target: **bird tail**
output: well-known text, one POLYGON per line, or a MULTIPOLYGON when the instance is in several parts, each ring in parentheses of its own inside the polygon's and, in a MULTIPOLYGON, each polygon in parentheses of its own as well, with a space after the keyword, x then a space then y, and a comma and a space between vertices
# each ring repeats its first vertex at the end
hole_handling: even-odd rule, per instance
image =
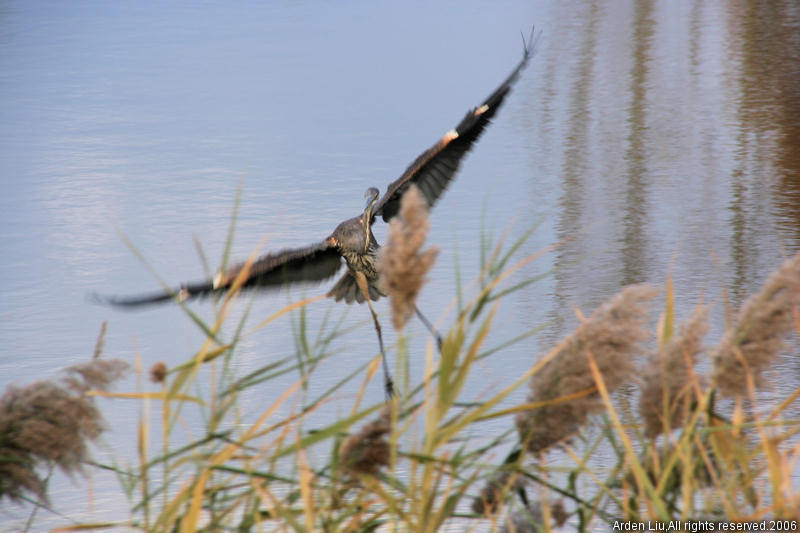
MULTIPOLYGON (((336 302, 344 300, 348 304, 355 302, 364 303, 365 299, 358 287, 355 279, 349 269, 337 282, 327 294, 328 297, 332 297, 336 302)), ((370 301, 376 301, 382 296, 387 295, 382 291, 378 285, 378 280, 369 280, 368 283, 370 301)))

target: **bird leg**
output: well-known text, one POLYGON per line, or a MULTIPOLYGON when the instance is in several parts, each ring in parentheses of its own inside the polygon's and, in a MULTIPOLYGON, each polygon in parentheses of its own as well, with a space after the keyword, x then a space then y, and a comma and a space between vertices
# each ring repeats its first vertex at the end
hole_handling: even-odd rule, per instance
POLYGON ((384 376, 385 393, 388 400, 394 396, 394 383, 389 370, 382 337, 382 332, 377 315, 372 306, 369 294, 369 289, 365 275, 359 271, 355 271, 353 274, 358 287, 364 296, 369 308, 378 337, 384 376))
POLYGON ((442 350, 443 341, 442 337, 433 325, 422 313, 416 305, 414 307, 416 313, 419 318, 427 328, 434 337, 436 341, 439 354, 442 350))

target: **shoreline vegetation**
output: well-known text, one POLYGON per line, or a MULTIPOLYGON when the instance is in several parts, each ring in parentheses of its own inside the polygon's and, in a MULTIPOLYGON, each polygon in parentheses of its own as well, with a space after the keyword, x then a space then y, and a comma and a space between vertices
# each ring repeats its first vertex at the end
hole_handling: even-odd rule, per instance
POLYGON ((727 328, 719 342, 708 339, 710 308, 701 301, 683 323, 676 323, 671 278, 661 290, 643 284, 625 287, 586 317, 578 313, 581 324, 547 353, 531 355, 531 366, 523 375, 510 377, 500 390, 481 391, 478 398, 466 387, 470 374, 538 331, 537 327, 495 347, 486 342, 502 298, 536 281, 519 278, 522 268, 549 250, 520 259, 515 258, 530 232, 512 244, 482 242, 482 271, 471 297, 459 297, 439 354, 432 338, 427 344, 423 379, 413 384, 407 372, 408 346, 403 330, 438 251, 423 248, 428 224, 424 204, 416 194, 405 194, 400 219, 392 223, 381 260, 398 340, 395 349, 398 394, 389 401, 366 406, 365 390, 378 385, 379 355, 312 399, 308 386, 319 363, 333 354, 332 341, 348 333, 326 323, 315 339, 305 329, 305 306, 319 297, 290 304, 251 328, 245 321, 222 329, 238 291, 236 287, 217 302, 215 322, 207 324, 183 307, 207 335, 202 347, 184 363, 170 368, 157 362, 149 373, 157 391, 113 392, 110 386, 127 371, 127 362, 103 357, 104 324, 92 360, 66 369, 60 378, 7 388, 0 400, 0 505, 31 505, 33 515, 48 510, 47 480, 55 468, 74 475, 96 467, 116 471, 130 504, 130 515, 110 524, 66 524, 57 531, 113 530, 172 531, 436 531, 440 530, 518 532, 565 530, 589 531, 626 522, 800 520, 800 493, 794 478, 800 453, 797 420, 785 418, 800 394, 800 387, 766 405, 759 395, 781 354, 795 351, 800 324, 800 253, 786 260, 738 310, 725 309, 727 328), (139 455, 126 465, 91 463, 88 450, 105 428, 97 403, 98 396, 153 403, 161 417, 161 443, 149 443, 149 420, 139 420, 139 455), (231 365, 241 339, 292 313, 298 356, 269 362, 242 377, 231 365), (178 438, 182 413, 191 407, 203 413, 202 435, 187 443, 178 438), (322 427, 304 425, 320 407, 335 402, 343 416, 322 427), (238 400, 255 387, 265 400, 258 416, 244 418, 238 400), (269 381, 288 374, 297 378, 286 390, 269 390, 269 381), (511 407, 503 401, 526 386, 527 402, 511 407), (508 426, 501 434, 487 435, 483 425, 487 421, 508 426), (602 470, 592 460, 597 453, 603 453, 602 470))

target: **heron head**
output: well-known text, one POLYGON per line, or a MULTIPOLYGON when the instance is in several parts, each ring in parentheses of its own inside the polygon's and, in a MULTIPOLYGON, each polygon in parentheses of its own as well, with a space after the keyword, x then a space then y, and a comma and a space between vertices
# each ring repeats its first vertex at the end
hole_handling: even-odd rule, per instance
POLYGON ((372 214, 372 210, 377 202, 380 194, 378 189, 374 187, 369 187, 365 192, 365 197, 367 200, 365 207, 364 214, 364 220, 371 220, 372 214))

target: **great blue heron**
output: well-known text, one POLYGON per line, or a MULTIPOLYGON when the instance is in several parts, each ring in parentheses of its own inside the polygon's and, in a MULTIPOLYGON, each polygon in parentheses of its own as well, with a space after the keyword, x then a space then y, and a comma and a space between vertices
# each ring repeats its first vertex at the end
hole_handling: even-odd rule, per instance
MULTIPOLYGON (((386 295, 379 284, 378 253, 380 247, 370 228, 379 215, 386 223, 398 213, 402 195, 413 183, 420 189, 430 208, 437 201, 455 175, 464 156, 480 136, 490 120, 496 113, 531 56, 535 46, 535 39, 523 39, 523 57, 508 77, 477 107, 469 111, 460 123, 414 160, 400 177, 388 185, 386 193, 381 197, 378 188, 370 187, 366 192, 367 204, 362 214, 341 222, 329 236, 320 242, 303 248, 288 249, 265 255, 250 263, 243 263, 217 275, 212 279, 195 283, 183 284, 174 290, 129 297, 95 297, 99 301, 113 306, 130 308, 178 299, 182 301, 190 298, 224 292, 233 286, 240 274, 244 279, 238 280, 242 289, 275 287, 290 283, 328 280, 340 270, 343 257, 348 269, 327 294, 336 301, 368 303, 386 295)), ((392 394, 393 386, 385 356, 380 327, 374 309, 369 305, 379 340, 383 364, 387 396, 392 394)), ((417 311, 418 316, 432 329, 429 322, 417 311)))

